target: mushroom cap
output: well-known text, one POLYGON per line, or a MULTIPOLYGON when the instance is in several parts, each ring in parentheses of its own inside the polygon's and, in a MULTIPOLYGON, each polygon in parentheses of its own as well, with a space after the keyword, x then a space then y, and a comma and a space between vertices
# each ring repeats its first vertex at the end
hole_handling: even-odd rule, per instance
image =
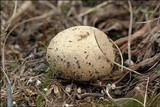
POLYGON ((70 79, 78 81, 88 81, 92 80, 101 79, 105 77, 111 72, 113 65, 110 61, 111 60, 114 61, 115 59, 115 53, 113 43, 108 39, 107 35, 98 29, 93 27, 87 26, 76 26, 72 27, 62 31, 55 36, 51 41, 47 49, 47 60, 52 70, 53 68, 55 73, 58 77, 65 79, 70 79), (111 59, 109 61, 107 58, 111 59), (102 52, 101 50, 103 50, 103 54, 102 52), (98 48, 100 47, 101 49, 98 48))

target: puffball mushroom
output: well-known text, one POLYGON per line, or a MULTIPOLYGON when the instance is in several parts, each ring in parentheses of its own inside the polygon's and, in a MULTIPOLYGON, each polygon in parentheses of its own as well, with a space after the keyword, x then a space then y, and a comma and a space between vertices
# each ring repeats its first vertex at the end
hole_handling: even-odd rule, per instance
POLYGON ((88 81, 92 80, 101 79, 107 76, 111 72, 113 65, 112 61, 110 60, 114 61, 115 59, 115 53, 113 43, 108 39, 107 35, 98 29, 90 26, 76 26, 72 27, 62 31, 55 36, 51 41, 47 49, 47 60, 52 70, 53 68, 55 73, 58 77, 65 79, 70 79, 78 81, 88 81))

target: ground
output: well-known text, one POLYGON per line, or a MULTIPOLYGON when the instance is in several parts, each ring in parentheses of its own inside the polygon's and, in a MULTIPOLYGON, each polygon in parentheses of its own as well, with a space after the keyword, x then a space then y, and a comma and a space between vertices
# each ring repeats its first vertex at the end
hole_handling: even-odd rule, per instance
POLYGON ((97 1, 93 0, 65 1, 55 0, 49 1, 45 0, 33 1, 13 1, 1 0, 1 32, 0 36, 1 48, 0 53, 1 59, 0 68, 1 66, 0 75, 1 96, 0 103, 1 107, 6 107, 4 106, 12 107, 12 105, 15 107, 88 107, 160 107, 160 49, 160 4, 158 0, 150 1, 114 1, 97 1), (117 59, 114 61, 120 65, 115 64, 111 74, 104 80, 100 80, 85 82, 66 80, 53 75, 55 71, 50 68, 46 60, 46 55, 47 47, 51 39, 59 32, 70 27, 78 25, 86 25, 95 27, 104 32, 107 36, 113 40, 113 42, 117 48, 117 59))

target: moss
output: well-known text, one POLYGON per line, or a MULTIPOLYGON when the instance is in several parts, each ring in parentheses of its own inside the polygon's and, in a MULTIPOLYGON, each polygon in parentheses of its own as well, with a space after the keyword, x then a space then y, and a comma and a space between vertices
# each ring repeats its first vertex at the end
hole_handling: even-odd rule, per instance
POLYGON ((39 94, 36 99, 36 106, 39 107, 44 107, 45 105, 45 100, 43 95, 41 94, 39 94))
POLYGON ((48 87, 52 82, 55 76, 54 75, 54 71, 49 68, 44 76, 43 80, 42 78, 42 83, 40 85, 40 89, 42 92, 43 89, 48 87))

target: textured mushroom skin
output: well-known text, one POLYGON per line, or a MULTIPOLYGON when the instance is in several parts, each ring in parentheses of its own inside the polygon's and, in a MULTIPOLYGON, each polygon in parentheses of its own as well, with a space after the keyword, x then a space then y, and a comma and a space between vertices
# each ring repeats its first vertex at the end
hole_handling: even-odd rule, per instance
POLYGON ((114 61, 115 57, 115 55, 113 45, 106 35, 103 32, 96 28, 88 26, 76 26, 67 29, 57 34, 51 41, 47 49, 47 60, 51 68, 55 69, 55 74, 60 77, 66 79, 71 79, 79 81, 88 81, 92 80, 101 79, 106 76, 111 72, 113 65, 110 61, 106 59, 106 58, 98 46, 98 44, 105 54, 110 60, 114 61), (96 42, 95 35, 97 39, 97 41, 96 42))

